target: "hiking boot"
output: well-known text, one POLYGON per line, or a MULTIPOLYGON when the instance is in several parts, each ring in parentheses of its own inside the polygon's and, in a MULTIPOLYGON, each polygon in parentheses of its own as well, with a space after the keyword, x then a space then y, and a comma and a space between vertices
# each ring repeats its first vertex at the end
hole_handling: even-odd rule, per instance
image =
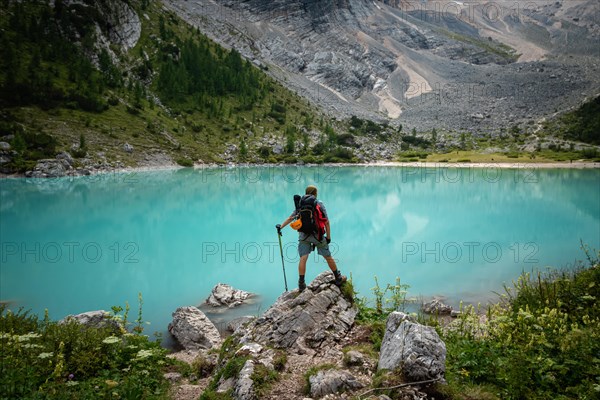
POLYGON ((335 276, 334 284, 339 287, 340 286, 341 286, 346 279, 345 278, 340 272, 341 271, 338 270, 334 271, 334 278, 335 276))
POLYGON ((304 280, 299 280, 298 284, 298 288, 299 292, 301 292, 305 290, 306 288, 306 284, 304 280))

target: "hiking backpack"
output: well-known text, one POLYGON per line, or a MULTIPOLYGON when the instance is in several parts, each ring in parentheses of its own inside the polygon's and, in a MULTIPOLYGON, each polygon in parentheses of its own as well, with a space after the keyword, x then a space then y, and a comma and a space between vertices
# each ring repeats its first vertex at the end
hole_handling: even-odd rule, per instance
POLYGON ((294 198, 296 209, 298 212, 298 217, 301 221, 301 227, 297 230, 308 235, 314 234, 318 241, 322 239, 325 229, 325 220, 320 206, 314 195, 305 195, 300 198, 297 194, 294 198))

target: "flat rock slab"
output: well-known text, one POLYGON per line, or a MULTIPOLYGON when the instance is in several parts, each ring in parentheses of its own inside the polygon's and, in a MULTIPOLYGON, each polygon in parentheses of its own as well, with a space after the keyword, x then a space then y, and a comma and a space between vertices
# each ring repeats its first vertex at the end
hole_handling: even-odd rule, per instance
POLYGON ((288 349, 305 345, 310 348, 316 349, 338 341, 348 333, 352 326, 357 313, 357 308, 350 303, 343 295, 338 287, 333 284, 333 275, 330 271, 319 274, 301 294, 296 290, 285 293, 266 311, 264 315, 241 329, 242 342, 253 342, 269 344, 277 348, 288 349))

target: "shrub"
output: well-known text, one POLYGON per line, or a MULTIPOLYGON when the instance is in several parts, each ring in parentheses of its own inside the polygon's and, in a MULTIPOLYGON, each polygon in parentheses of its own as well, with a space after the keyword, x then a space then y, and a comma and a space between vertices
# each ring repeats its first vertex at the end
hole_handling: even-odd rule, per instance
POLYGON ((271 149, 267 146, 261 146, 258 150, 259 155, 264 158, 266 158, 270 156, 271 154, 271 149))
POLYGON ((406 135, 402 137, 403 144, 404 143, 424 148, 430 146, 431 142, 423 138, 419 137, 415 135, 406 135))
POLYGON ((178 165, 182 166, 183 167, 193 167, 194 163, 191 159, 185 158, 178 158, 176 161, 178 165))
POLYGON ((599 390, 597 378, 600 372, 600 361, 597 356, 600 350, 600 269, 597 256, 593 257, 587 252, 590 268, 581 268, 575 271, 550 271, 533 275, 525 272, 511 287, 506 287, 503 302, 488 309, 487 322, 483 322, 480 315, 473 307, 461 308, 462 313, 451 329, 440 330, 447 347, 447 377, 452 386, 469 385, 481 385, 492 386, 502 399, 587 398, 599 390))
POLYGON ((582 158, 589 159, 593 159, 597 158, 599 153, 598 152, 596 148, 586 148, 582 150, 581 153, 582 158))
POLYGON ((353 147, 356 146, 356 142, 354 136, 351 134, 346 134, 348 133, 344 134, 341 134, 337 136, 337 143, 340 145, 345 146, 349 146, 353 147))
POLYGON ((86 327, 74 321, 59 323, 50 321, 47 314, 43 320, 22 309, 14 312, 0 305, 0 342, 2 349, 0 356, 0 398, 38 398, 42 392, 47 399, 82 398, 147 398, 164 396, 168 389, 162 370, 169 361, 165 356, 167 351, 157 342, 152 342, 139 331, 132 333, 126 331, 126 315, 121 317, 121 323, 100 328, 86 327))
POLYGON ((287 362, 287 355, 285 351, 280 350, 276 350, 276 353, 273 360, 273 365, 275 370, 280 372, 283 371, 287 362))
POLYGON ((214 364, 213 364, 203 356, 199 355, 200 356, 196 357, 192 363, 192 371, 200 378, 204 378, 208 376, 213 372, 214 368, 214 364))

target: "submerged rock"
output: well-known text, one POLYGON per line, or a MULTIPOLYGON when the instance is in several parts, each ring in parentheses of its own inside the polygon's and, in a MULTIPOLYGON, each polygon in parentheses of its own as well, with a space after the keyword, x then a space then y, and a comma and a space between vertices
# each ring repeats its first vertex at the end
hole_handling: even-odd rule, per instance
POLYGON ((400 368, 407 379, 417 381, 435 379, 444 380, 446 349, 444 342, 439 337, 434 328, 409 321, 402 313, 395 312, 390 315, 386 324, 386 331, 382 342, 379 360, 378 369, 394 370, 400 368))
POLYGON ((233 319, 227 325, 227 330, 231 332, 235 332, 246 324, 256 319, 256 317, 252 316, 244 316, 233 319))
POLYGON ((242 290, 236 289, 231 286, 226 284, 218 283, 212 290, 210 296, 206 300, 207 304, 214 307, 221 307, 225 306, 231 308, 241 305, 249 298, 254 295, 253 294, 242 290))
POLYGON ((427 314, 444 315, 450 315, 452 311, 452 307, 443 303, 438 299, 433 299, 433 300, 422 305, 422 311, 427 314))
POLYGON ((352 326, 357 313, 357 308, 346 299, 338 287, 333 282, 333 275, 329 272, 323 272, 314 279, 301 294, 296 290, 284 293, 262 316, 241 329, 242 342, 252 341, 271 345, 277 348, 287 349, 294 348, 304 352, 305 345, 311 348, 319 348, 338 341, 348 333, 352 326))
POLYGON ((168 330, 186 350, 203 349, 209 349, 221 346, 222 340, 217 329, 211 321, 206 317, 204 313, 197 308, 189 306, 190 307, 179 307, 173 314, 173 320, 168 326, 168 330))

